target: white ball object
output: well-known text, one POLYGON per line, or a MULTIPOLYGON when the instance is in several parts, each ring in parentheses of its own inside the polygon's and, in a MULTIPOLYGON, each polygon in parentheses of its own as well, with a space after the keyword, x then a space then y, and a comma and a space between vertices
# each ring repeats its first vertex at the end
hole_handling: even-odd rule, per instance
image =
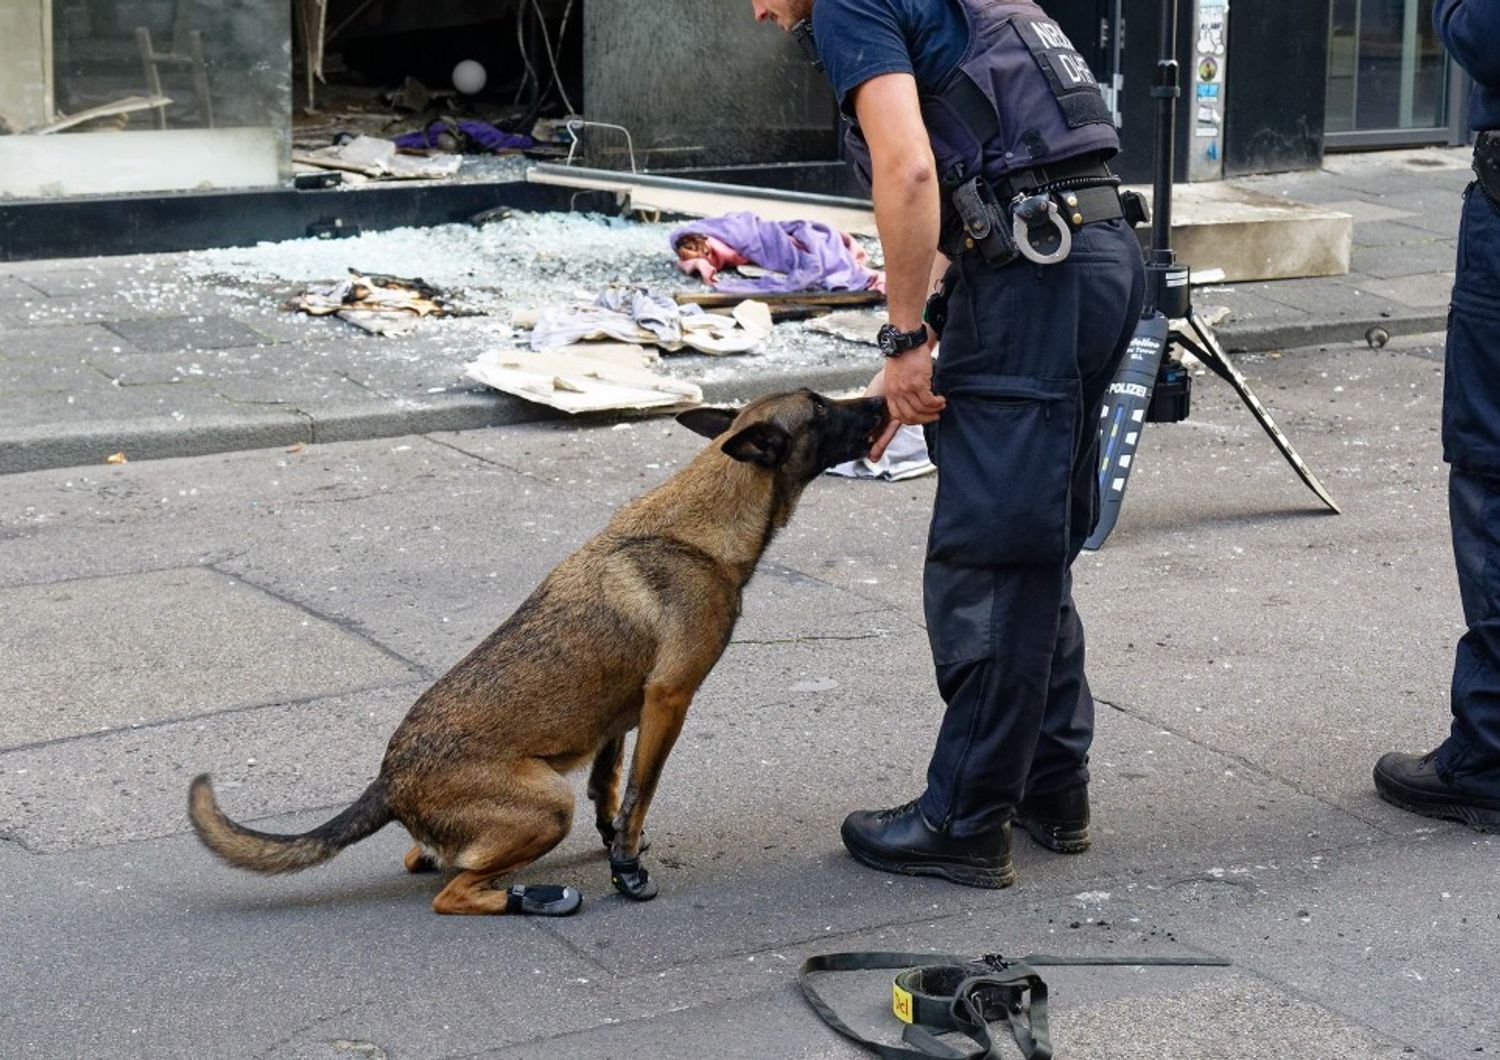
POLYGON ((487 73, 482 64, 473 60, 465 60, 458 63, 454 68, 452 74, 452 82, 456 90, 463 94, 470 95, 476 94, 482 90, 487 80, 487 73))

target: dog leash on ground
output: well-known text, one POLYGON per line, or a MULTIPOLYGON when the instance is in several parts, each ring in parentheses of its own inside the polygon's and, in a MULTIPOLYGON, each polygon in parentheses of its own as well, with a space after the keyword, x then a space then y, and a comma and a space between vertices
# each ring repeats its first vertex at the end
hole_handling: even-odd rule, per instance
POLYGON ((799 984, 810 1005, 831 1028, 888 1060, 1001 1060, 1000 1046, 991 1033, 990 1023, 1003 1023, 1026 1060, 1050 1060, 1054 1056, 1048 1027, 1047 985, 1035 968, 1051 966, 1230 966, 1228 959, 1209 957, 1063 957, 1038 953, 1011 960, 994 953, 979 958, 938 954, 868 951, 812 955, 799 970, 799 984), (814 974, 901 968, 892 985, 892 1011, 905 1025, 902 1038, 914 1049, 869 1040, 846 1024, 810 982, 814 974), (939 1035, 952 1032, 964 1035, 976 1044, 966 1051, 939 1040, 939 1035))

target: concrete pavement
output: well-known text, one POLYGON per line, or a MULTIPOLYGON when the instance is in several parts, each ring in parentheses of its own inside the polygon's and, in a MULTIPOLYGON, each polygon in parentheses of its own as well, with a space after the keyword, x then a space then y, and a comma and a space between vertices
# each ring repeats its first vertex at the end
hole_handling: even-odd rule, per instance
MULTIPOLYGON (((689 284, 670 264, 665 234, 670 227, 544 215, 516 215, 477 229, 461 226, 377 233, 334 242, 306 240, 230 251, 0 264, 0 473, 96 463, 121 450, 132 460, 500 425, 554 415, 550 410, 489 391, 461 378, 462 365, 487 349, 525 344, 525 334, 509 327, 510 315, 623 280, 671 290, 689 284), (335 320, 303 318, 280 309, 283 300, 309 282, 339 277, 351 266, 365 271, 423 275, 490 316, 429 321, 405 339, 375 339, 335 320)), ((1217 329, 1229 350, 1272 351, 1307 345, 1360 343, 1373 326, 1397 336, 1443 328, 1454 260, 1460 191, 1470 178, 1466 151, 1428 150, 1331 157, 1319 171, 1253 178, 1240 183, 1252 190, 1336 207, 1355 216, 1353 271, 1344 277, 1207 287, 1196 295, 1199 308, 1229 310, 1217 329)), ((872 349, 783 323, 758 355, 729 358, 670 356, 664 369, 701 384, 710 400, 734 399, 790 385, 851 386, 871 374, 872 349)))
MULTIPOLYGON (((648 824, 660 897, 642 906, 614 896, 588 821, 521 879, 581 886, 586 908, 571 920, 435 918, 427 909, 437 882, 400 871, 405 838, 395 826, 304 876, 266 880, 223 869, 188 834, 183 799, 192 774, 214 772, 228 813, 271 830, 306 829, 362 790, 394 725, 418 692, 510 612, 548 569, 629 498, 681 466, 698 441, 671 423, 529 424, 221 454, 35 471, 0 478, 0 895, 8 912, 0 979, 0 1054, 22 1057, 829 1057, 865 1056, 821 1025, 797 995, 793 974, 805 954, 855 948, 1229 956, 1232 969, 1049 971, 1059 1057, 1467 1057, 1500 1050, 1493 994, 1500 916, 1493 889, 1497 839, 1397 812, 1375 798, 1368 771, 1383 750, 1428 748, 1445 732, 1447 675, 1460 626, 1437 432, 1441 337, 1426 335, 1374 350, 1352 343, 1242 359, 1247 375, 1346 512, 1325 515, 1224 386, 1201 376, 1188 422, 1148 429, 1123 520, 1105 549, 1075 569, 1100 713, 1094 768, 1095 849, 1077 858, 1053 855, 1017 838, 1018 886, 989 893, 863 870, 840 850, 837 825, 846 811, 917 795, 939 714, 921 622, 920 559, 933 483, 818 482, 766 559, 730 648, 696 700, 648 824)), ((829 985, 871 1029, 883 1026, 888 987, 872 974, 829 985)))

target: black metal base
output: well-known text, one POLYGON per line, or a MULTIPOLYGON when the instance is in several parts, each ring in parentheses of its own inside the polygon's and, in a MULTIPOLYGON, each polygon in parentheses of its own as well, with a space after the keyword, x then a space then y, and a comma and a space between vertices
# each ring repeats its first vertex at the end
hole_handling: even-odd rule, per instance
POLYGON ((1304 483, 1333 513, 1340 513, 1340 508, 1277 425, 1271 415, 1251 389, 1247 381, 1223 350, 1208 324, 1189 306, 1186 318, 1187 332, 1172 329, 1169 342, 1189 351, 1231 386, 1304 483))

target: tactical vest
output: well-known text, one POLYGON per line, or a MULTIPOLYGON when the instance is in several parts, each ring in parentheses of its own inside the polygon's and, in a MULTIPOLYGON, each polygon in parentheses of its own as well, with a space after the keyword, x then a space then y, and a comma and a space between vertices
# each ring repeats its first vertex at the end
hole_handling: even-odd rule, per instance
MULTIPOLYGON (((995 188, 1011 173, 1085 156, 1112 157, 1120 148, 1110 110, 1089 67, 1057 24, 1032 0, 959 0, 968 25, 969 42, 961 60, 936 89, 921 92, 920 103, 941 183, 948 190, 979 173, 995 188)), ((848 151, 867 187, 870 179, 870 152, 857 125, 852 124, 846 137, 848 151)), ((945 225, 952 221, 948 195, 942 196, 945 225)))

